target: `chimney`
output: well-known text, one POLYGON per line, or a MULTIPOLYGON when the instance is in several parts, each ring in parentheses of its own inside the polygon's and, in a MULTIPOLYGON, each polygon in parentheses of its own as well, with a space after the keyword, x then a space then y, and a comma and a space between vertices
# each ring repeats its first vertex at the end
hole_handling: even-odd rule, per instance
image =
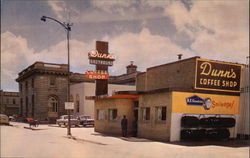
POLYGON ((125 68, 127 68, 127 74, 128 74, 132 73, 137 72, 137 66, 133 64, 134 62, 135 61, 130 61, 130 65, 129 65, 125 68))
POLYGON ((178 54, 177 57, 178 55, 178 60, 181 60, 183 54, 178 54))

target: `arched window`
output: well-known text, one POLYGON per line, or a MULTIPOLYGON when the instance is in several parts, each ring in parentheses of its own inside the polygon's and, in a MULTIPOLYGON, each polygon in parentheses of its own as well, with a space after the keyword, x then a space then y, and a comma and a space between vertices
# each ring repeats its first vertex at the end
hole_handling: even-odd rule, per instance
POLYGON ((70 95, 70 102, 74 102, 74 100, 73 95, 70 95))
POLYGON ((50 97, 48 101, 48 111, 51 112, 57 112, 58 106, 58 100, 56 98, 52 97, 50 97))

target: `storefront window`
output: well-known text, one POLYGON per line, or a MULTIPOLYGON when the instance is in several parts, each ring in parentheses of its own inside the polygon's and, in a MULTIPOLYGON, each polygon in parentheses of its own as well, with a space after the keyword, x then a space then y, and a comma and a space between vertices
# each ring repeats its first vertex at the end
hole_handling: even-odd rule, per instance
POLYGON ((156 107, 156 114, 157 116, 156 117, 157 121, 165 121, 166 119, 166 107, 156 107))
POLYGON ((97 120, 105 120, 105 110, 97 110, 97 120))
POLYGON ((109 119, 112 120, 117 120, 117 109, 109 109, 109 119))
POLYGON ((142 120, 150 120, 150 107, 148 107, 140 109, 142 110, 142 120))

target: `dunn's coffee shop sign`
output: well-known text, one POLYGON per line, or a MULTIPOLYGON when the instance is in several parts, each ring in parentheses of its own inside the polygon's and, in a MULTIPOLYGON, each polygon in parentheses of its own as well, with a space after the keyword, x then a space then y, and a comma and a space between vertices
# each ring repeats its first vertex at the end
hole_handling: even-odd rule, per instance
POLYGON ((204 89, 222 91, 239 92, 240 90, 240 83, 241 69, 241 65, 237 64, 233 64, 208 60, 201 59, 197 59, 196 66, 196 71, 195 88, 198 89, 204 89))

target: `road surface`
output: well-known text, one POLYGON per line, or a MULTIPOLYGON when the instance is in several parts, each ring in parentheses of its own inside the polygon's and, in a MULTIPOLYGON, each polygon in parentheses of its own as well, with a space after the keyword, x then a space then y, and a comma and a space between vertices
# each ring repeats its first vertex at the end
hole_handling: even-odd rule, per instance
POLYGON ((36 130, 27 129, 28 125, 23 123, 12 122, 12 126, 0 126, 1 130, 1 157, 5 157, 46 158, 48 157, 53 158, 74 158, 78 157, 85 158, 223 158, 221 157, 230 158, 249 158, 249 147, 247 144, 237 143, 236 141, 232 141, 219 143, 221 145, 207 145, 203 143, 197 145, 193 145, 189 143, 167 143, 159 142, 138 138, 128 138, 107 136, 99 133, 95 133, 93 128, 72 128, 71 130, 73 138, 66 137, 67 129, 56 126, 41 125, 35 128, 36 130))

